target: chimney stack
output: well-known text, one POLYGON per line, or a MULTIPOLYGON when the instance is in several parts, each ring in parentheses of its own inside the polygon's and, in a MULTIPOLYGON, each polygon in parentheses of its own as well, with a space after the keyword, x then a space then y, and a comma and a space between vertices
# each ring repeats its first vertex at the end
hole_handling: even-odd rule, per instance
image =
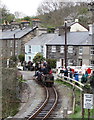
POLYGON ((90 24, 89 27, 89 35, 93 35, 94 33, 94 24, 90 24))

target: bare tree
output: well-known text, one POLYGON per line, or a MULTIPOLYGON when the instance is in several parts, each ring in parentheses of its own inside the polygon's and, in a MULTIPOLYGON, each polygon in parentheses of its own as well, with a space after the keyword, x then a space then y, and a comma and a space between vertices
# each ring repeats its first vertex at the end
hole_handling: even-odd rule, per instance
POLYGON ((83 8, 87 6, 83 6, 83 5, 82 1, 81 3, 77 2, 78 3, 72 2, 65 2, 65 0, 44 0, 38 8, 38 9, 37 11, 39 16, 46 25, 51 26, 51 25, 54 26, 62 25, 64 21, 64 19, 68 17, 69 16, 73 18, 73 19, 77 18, 77 17, 80 13, 82 8, 83 10, 83 8))

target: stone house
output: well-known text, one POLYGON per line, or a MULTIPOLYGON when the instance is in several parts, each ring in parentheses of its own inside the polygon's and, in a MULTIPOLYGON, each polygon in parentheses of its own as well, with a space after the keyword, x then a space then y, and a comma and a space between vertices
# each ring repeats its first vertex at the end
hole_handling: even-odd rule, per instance
MULTIPOLYGON (((11 29, 3 30, 0 35, 0 49, 1 55, 0 53, 0 58, 1 58, 4 60, 1 62, 5 63, 7 62, 7 59, 8 61, 10 57, 14 55, 18 56, 20 54, 25 54, 25 51, 24 44, 27 42, 36 35, 36 27, 32 28, 28 27, 22 27, 24 28, 19 29, 21 28, 16 28, 15 30, 15 27, 12 31, 11 29)), ((6 67, 6 64, 4 64, 2 65, 6 67)))
MULTIPOLYGON (((94 66, 94 41, 93 43, 94 39, 94 34, 92 25, 90 25, 90 31, 88 32, 89 31, 73 32, 67 32, 67 65, 70 66, 82 66, 84 64, 88 66, 94 66)), ((54 40, 47 43, 46 44, 47 48, 46 57, 49 58, 57 59, 57 62, 58 66, 64 66, 65 64, 65 35, 63 31, 62 33, 64 34, 55 35, 55 39, 52 39, 54 40)))
MULTIPOLYGON (((84 64, 89 65, 87 66, 94 65, 94 42, 93 44, 94 39, 94 35, 92 29, 92 24, 90 27, 90 31, 88 32, 89 31, 69 32, 67 30, 67 65, 70 66, 82 66, 84 64)), ((49 34, 43 34, 32 39, 32 40, 25 44, 25 50, 26 54, 25 57, 26 61, 31 60, 32 62, 32 60, 36 54, 36 53, 41 52, 44 56, 46 58, 57 59, 57 64, 60 66, 64 66, 65 60, 65 51, 64 53, 65 45, 65 38, 64 29, 62 33, 62 34, 51 33, 49 34), (40 47, 38 50, 38 46, 40 47)))

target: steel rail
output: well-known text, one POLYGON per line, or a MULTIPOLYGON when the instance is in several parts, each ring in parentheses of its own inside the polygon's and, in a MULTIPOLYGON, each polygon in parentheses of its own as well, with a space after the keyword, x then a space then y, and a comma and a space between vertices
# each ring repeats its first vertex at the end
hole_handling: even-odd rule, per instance
POLYGON ((55 94, 55 101, 52 107, 42 120, 44 120, 49 117, 52 112, 56 106, 58 101, 58 95, 56 89, 53 87, 55 94))
MULTIPOLYGON (((41 113, 42 113, 42 110, 45 109, 47 105, 48 108, 47 103, 49 106, 50 96, 51 96, 48 91, 50 91, 48 89, 50 88, 45 87, 47 95, 45 100, 41 107, 31 116, 26 120, 31 120, 36 119, 37 116, 41 113)), ((51 104, 50 108, 51 107, 47 112, 41 119, 42 120, 44 120, 48 118, 56 106, 58 101, 58 95, 56 90, 53 86, 52 88, 53 90, 55 95, 53 96, 55 96, 54 101, 54 102, 55 103, 51 104)), ((51 97, 51 99, 52 99, 52 98, 51 97)), ((44 111, 45 111, 46 110, 44 110, 44 111)))
POLYGON ((30 120, 36 117, 41 111, 45 106, 47 104, 49 97, 49 93, 47 87, 44 86, 46 91, 46 98, 41 107, 31 116, 26 120, 30 120))

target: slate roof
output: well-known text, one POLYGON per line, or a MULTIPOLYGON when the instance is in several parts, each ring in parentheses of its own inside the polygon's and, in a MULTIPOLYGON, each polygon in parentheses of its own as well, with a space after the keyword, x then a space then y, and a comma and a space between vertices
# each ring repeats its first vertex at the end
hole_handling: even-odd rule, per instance
POLYGON ((36 27, 34 28, 33 29, 28 27, 29 28, 21 29, 23 30, 19 29, 16 29, 12 31, 10 30, 3 31, 0 35, 0 39, 2 40, 7 39, 14 39, 14 33, 15 35, 16 40, 17 39, 21 38, 27 34, 35 29, 36 29, 36 27))
MULTIPOLYGON (((32 39, 27 43, 24 45, 45 45, 43 44, 50 45, 65 45, 65 35, 60 36, 57 34, 52 33, 54 34, 49 33, 51 34, 49 34, 45 33, 47 34, 43 34, 32 39)), ((68 33, 67 34, 67 45, 94 45, 94 42, 92 40, 92 36, 89 35, 89 32, 70 32, 68 33)))
POLYGON ((53 34, 55 33, 51 34, 44 33, 40 35, 35 37, 26 43, 25 45, 42 45, 46 44, 46 43, 51 41, 52 39, 52 42, 54 38, 55 40, 55 34, 53 34))

